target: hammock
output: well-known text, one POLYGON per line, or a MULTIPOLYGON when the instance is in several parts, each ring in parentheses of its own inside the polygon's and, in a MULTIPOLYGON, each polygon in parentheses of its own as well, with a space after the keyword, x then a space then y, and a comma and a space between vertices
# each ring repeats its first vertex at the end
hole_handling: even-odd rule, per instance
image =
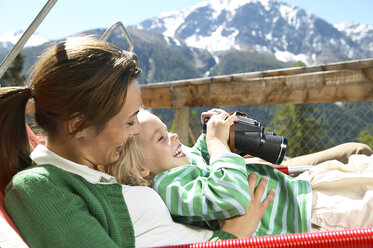
POLYGON ((318 247, 323 248, 332 248, 339 247, 343 248, 354 247, 373 247, 373 228, 365 228, 363 229, 354 229, 339 231, 335 231, 312 233, 289 234, 285 235, 267 236, 251 238, 218 241, 172 246, 166 246, 169 248, 175 247, 182 248, 198 248, 196 247, 211 248, 240 247, 275 248, 295 247, 310 248, 314 248, 318 247))
MULTIPOLYGON (((341 247, 345 248, 350 247, 373 247, 373 228, 362 228, 360 229, 353 229, 337 231, 292 234, 256 237, 254 238, 239 239, 208 242, 189 244, 174 246, 163 246, 168 248, 177 247, 183 248, 192 247, 216 248, 233 247, 259 247, 263 248, 288 247, 320 247, 324 248, 331 247, 341 247)), ((12 247, 27 247, 5 210, 3 192, 0 192, 0 222, 1 226, 0 237, 0 245, 11 242, 18 245, 12 247)), ((33 149, 39 142, 32 130, 27 127, 31 149, 33 149)), ((282 172, 287 172, 286 169, 282 172)))

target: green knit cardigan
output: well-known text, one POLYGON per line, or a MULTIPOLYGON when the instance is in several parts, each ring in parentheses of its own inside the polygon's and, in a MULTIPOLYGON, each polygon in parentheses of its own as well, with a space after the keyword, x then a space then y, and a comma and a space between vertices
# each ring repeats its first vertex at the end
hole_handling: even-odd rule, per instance
MULTIPOLYGON (((67 172, 49 164, 31 167, 18 173, 6 189, 5 203, 7 211, 25 240, 30 247, 90 247, 135 247, 135 241, 134 232, 131 220, 122 192, 122 186, 118 184, 91 184, 80 176, 67 172)), ((237 237, 231 234, 221 231, 216 231, 210 240, 232 239, 237 237)))

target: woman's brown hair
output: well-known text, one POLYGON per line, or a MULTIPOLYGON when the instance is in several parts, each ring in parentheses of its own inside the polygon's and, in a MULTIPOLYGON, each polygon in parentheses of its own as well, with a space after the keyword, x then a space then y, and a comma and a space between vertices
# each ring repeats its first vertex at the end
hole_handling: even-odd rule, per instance
POLYGON ((71 37, 46 50, 34 66, 27 88, 0 88, 0 131, 1 135, 0 146, 1 178, 3 185, 8 183, 14 174, 30 165, 28 141, 25 124, 25 107, 30 96, 34 99, 35 107, 35 120, 39 127, 51 138, 59 137, 62 122, 79 116, 81 120, 76 128, 75 133, 89 126, 95 126, 98 133, 103 129, 106 123, 122 109, 125 103, 128 86, 134 79, 138 78, 141 72, 137 61, 132 54, 106 42, 90 37, 84 37, 71 37))

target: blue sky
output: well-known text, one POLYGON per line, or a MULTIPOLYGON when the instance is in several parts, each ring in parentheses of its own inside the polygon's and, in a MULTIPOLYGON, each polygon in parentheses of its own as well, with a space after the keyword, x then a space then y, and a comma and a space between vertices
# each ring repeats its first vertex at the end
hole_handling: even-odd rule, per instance
MULTIPOLYGON (((160 14, 167 11, 176 10, 192 6, 201 0, 123 0, 58 0, 54 7, 36 31, 51 39, 58 39, 79 32, 98 27, 106 28, 116 21, 122 21, 125 26, 136 24, 146 19, 160 14)), ((331 24, 354 21, 367 24, 373 24, 373 0, 283 0, 283 1, 300 7, 324 19, 331 24)), ((0 34, 13 30, 25 30, 48 0, 0 0, 0 34)))

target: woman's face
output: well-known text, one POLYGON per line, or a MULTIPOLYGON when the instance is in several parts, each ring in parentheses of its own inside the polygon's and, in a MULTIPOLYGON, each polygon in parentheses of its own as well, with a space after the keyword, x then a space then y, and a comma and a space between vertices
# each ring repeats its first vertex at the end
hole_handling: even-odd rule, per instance
POLYGON ((79 149, 79 154, 81 154, 79 163, 93 167, 97 165, 109 165, 115 162, 119 159, 119 154, 128 138, 139 133, 140 128, 137 117, 141 104, 142 104, 140 92, 137 80, 134 80, 128 88, 126 100, 124 107, 118 114, 108 121, 103 130, 97 135, 96 128, 94 127, 85 128, 79 149))

